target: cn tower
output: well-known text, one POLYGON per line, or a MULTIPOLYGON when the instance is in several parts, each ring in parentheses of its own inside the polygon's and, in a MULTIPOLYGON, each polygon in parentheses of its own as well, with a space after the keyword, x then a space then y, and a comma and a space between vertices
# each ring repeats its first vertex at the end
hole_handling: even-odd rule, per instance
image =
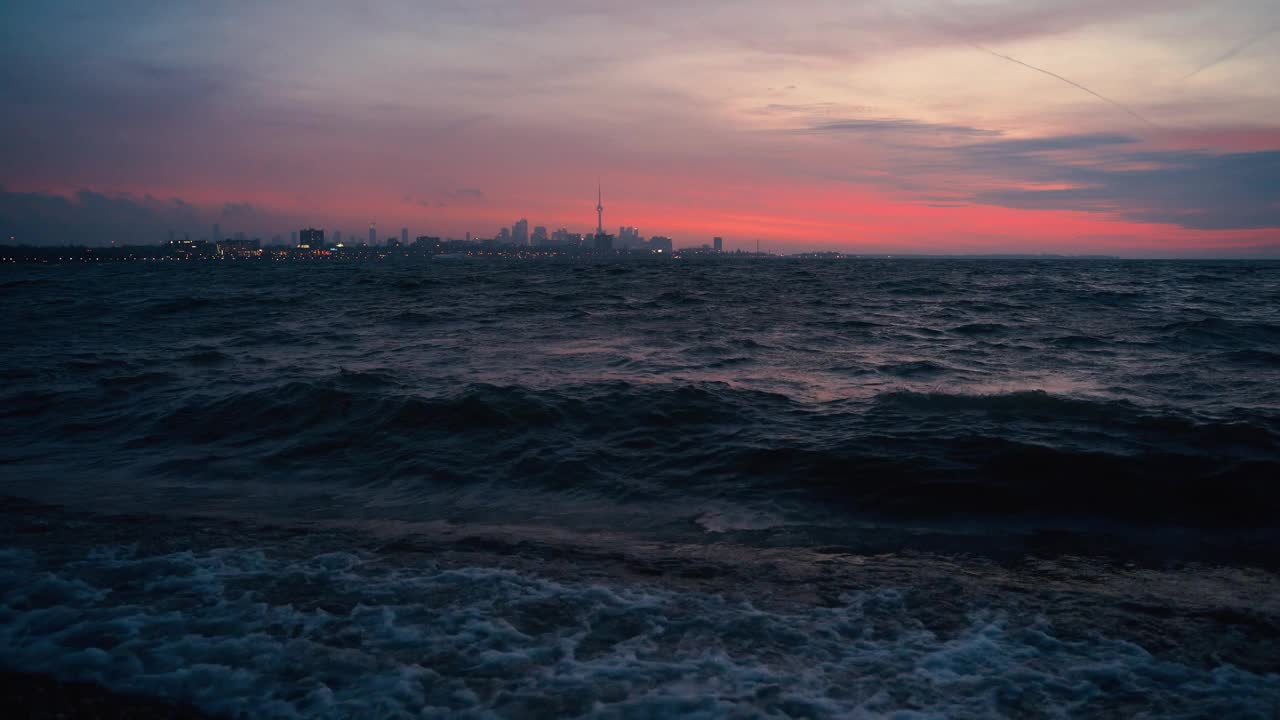
POLYGON ((597 234, 600 235, 604 234, 602 219, 603 210, 602 199, 602 192, 600 184, 598 182, 598 201, 596 209, 598 217, 597 230, 597 234))

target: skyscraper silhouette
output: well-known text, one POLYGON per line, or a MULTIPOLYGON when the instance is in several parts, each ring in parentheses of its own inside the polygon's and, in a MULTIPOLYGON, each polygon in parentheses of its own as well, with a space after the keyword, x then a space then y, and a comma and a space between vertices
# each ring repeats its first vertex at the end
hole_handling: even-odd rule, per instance
POLYGON ((299 231, 299 238, 297 246, 300 249, 308 249, 317 250, 324 247, 324 232, 322 229, 308 228, 299 231))

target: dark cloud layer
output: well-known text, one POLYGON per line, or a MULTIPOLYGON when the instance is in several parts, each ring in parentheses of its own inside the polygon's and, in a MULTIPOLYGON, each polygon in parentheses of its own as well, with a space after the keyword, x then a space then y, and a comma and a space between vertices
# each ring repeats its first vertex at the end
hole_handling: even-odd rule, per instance
POLYGON ((69 197, 45 192, 9 192, 0 190, 0 231, 4 243, 51 245, 155 244, 165 239, 170 229, 181 235, 188 233, 194 238, 210 236, 212 223, 223 222, 223 232, 230 234, 240 227, 261 227, 267 224, 280 225, 281 218, 270 216, 247 203, 229 203, 218 211, 206 212, 181 199, 162 199, 149 196, 112 195, 82 189, 69 197))
POLYGON ((483 203, 486 200, 484 192, 477 188, 459 188, 454 190, 440 191, 437 195, 436 205, 440 207, 463 205, 475 205, 483 203))
POLYGON ((966 146, 961 149, 973 154, 989 153, 995 155, 1005 155, 1075 150, 1090 150, 1108 146, 1138 143, 1138 139, 1127 135, 1103 133, 1073 135, 1018 139, 1005 139, 966 146))
POLYGON ((416 205, 425 208, 476 207, 486 203, 486 194, 478 188, 464 187, 455 189, 445 189, 427 192, 423 195, 405 194, 401 197, 403 202, 416 205))
POLYGON ((922 133, 979 136, 999 136, 1001 132, 962 125, 931 123, 899 118, 887 119, 845 119, 817 124, 800 132, 827 133, 874 133, 878 134, 901 133, 922 133))
POLYGON ((1280 150, 1219 154, 1189 151, 1110 152, 1105 158, 1093 163, 1070 162, 1042 156, 1044 151, 1124 144, 1122 137, 1090 136, 1005 141, 962 149, 974 166, 996 175, 1067 186, 1053 189, 1012 188, 988 190, 970 196, 975 202, 1013 208, 1106 212, 1135 222, 1171 224, 1194 230, 1236 230, 1280 227, 1280 150))

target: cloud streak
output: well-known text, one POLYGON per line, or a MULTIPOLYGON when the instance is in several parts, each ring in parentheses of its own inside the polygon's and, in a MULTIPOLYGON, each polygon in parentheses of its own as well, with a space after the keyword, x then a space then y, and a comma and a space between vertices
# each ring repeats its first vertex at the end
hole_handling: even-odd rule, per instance
POLYGON ((1217 57, 1203 64, 1181 79, 1185 82, 1210 69, 1235 57, 1261 40, 1280 29, 1280 24, 1273 25, 1238 43, 1217 57))
POLYGON ((1001 132, 972 126, 938 123, 932 123, 900 118, 888 119, 848 119, 822 123, 797 131, 803 133, 863 133, 886 134, 893 133, 958 135, 975 136, 999 136, 1001 132))
POLYGON ((1031 70, 1044 74, 1085 92, 1111 105, 1138 120, 1152 127, 1159 127, 1155 123, 1126 105, 1101 94, 1088 87, 1057 73, 1048 70, 1025 62, 1009 55, 1001 53, 982 45, 974 44, 973 47, 978 50, 1031 70))

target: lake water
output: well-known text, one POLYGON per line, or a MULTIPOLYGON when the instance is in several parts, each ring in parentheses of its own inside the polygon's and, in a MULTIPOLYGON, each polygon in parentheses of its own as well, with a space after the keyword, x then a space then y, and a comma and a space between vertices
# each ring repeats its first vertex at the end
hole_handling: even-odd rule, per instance
POLYGON ((1280 262, 893 260, 486 261, 169 262, 1 267, 0 445, 0 662, 256 717, 991 717, 1275 717, 1280 711, 1280 483, 1280 262))

